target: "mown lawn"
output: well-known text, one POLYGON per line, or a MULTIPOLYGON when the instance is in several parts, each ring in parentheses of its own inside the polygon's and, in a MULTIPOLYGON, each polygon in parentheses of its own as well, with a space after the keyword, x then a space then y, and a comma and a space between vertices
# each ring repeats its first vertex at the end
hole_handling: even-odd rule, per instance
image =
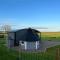
POLYGON ((58 56, 57 53, 58 53, 57 49, 59 48, 60 50, 60 46, 57 46, 49 48, 45 51, 47 52, 20 52, 19 57, 20 55, 20 60, 54 60, 58 60, 57 56, 58 56), (57 59, 56 59, 56 58, 57 58, 57 59))
MULTIPOLYGON (((58 47, 60 50, 60 46, 56 46, 54 47, 48 48, 46 52, 24 52, 20 51, 20 52, 10 49, 9 49, 5 46, 4 45, 6 41, 4 40, 6 39, 0 39, 0 60, 18 60, 19 57, 19 60, 56 60, 57 54, 55 53, 59 52, 57 50, 58 47)), ((52 34, 47 34, 43 33, 41 36, 42 40, 56 40, 54 39, 59 40, 60 40, 60 34, 58 35, 57 33, 57 36, 54 32, 54 34, 50 33, 52 34), (56 37, 56 38, 55 39, 55 37, 56 37)))
POLYGON ((0 37, 0 60, 17 60, 19 57, 19 53, 18 52, 11 49, 9 49, 4 45, 5 43, 5 39, 1 39, 0 37))
POLYGON ((60 40, 60 32, 41 32, 41 40, 60 40))

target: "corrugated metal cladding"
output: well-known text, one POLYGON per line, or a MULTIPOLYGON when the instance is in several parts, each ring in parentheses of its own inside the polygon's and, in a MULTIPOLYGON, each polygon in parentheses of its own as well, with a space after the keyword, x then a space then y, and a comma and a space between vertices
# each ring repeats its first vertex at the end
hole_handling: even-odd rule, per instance
POLYGON ((40 32, 34 29, 28 28, 29 29, 24 29, 13 31, 9 32, 8 35, 8 45, 12 46, 16 46, 17 45, 18 46, 19 45, 19 41, 29 41, 27 42, 31 41, 29 42, 35 41, 39 41, 39 37, 37 33, 39 32, 40 34, 40 32))
POLYGON ((15 35, 15 33, 13 32, 9 33, 8 34, 8 47, 14 47, 15 35))

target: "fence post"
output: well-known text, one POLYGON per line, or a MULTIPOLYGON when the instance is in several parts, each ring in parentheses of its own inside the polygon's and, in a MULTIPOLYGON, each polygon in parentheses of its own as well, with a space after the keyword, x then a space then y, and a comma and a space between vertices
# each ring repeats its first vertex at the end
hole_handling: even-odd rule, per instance
POLYGON ((56 60, 60 60, 60 49, 58 47, 56 50, 56 60))

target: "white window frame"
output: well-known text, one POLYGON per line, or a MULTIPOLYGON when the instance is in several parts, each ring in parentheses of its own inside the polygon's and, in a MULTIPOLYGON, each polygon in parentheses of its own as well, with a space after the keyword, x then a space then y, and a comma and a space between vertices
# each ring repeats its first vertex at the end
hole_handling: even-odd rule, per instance
POLYGON ((24 42, 25 46, 25 50, 27 50, 27 42, 26 41, 24 42))
POLYGON ((39 45, 39 41, 36 41, 36 50, 37 50, 39 45))
POLYGON ((23 44, 21 43, 25 41, 20 41, 19 44, 24 45, 24 42, 23 44))

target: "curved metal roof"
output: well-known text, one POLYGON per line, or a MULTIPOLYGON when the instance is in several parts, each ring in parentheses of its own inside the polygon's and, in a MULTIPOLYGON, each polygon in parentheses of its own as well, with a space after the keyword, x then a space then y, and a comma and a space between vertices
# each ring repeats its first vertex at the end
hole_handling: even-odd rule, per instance
POLYGON ((39 39, 39 35, 38 37, 37 32, 41 33, 40 32, 34 29, 29 28, 27 29, 23 29, 16 31, 16 40, 21 41, 19 40, 24 41, 38 41, 39 39))

